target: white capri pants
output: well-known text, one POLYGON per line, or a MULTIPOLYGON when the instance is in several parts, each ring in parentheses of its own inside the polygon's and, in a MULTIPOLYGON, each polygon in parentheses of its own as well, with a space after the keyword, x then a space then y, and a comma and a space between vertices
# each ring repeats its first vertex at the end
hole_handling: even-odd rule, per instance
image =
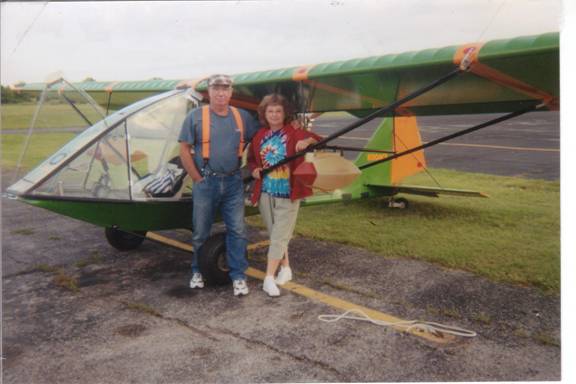
POLYGON ((259 210, 267 228, 270 239, 270 243, 267 258, 277 260, 282 259, 287 252, 289 242, 292 237, 296 222, 300 203, 300 200, 293 201, 288 198, 279 198, 271 196, 266 193, 262 193, 259 202, 259 210))

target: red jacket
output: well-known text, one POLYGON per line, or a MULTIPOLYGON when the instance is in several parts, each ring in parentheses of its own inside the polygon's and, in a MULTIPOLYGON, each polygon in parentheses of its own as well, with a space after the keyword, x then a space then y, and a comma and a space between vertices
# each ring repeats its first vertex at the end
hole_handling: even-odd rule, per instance
MULTIPOLYGON (((313 195, 312 189, 307 187, 300 183, 296 183, 293 175, 294 171, 300 164, 304 162, 304 155, 288 163, 290 171, 290 198, 292 201, 313 195)), ((287 153, 287 157, 294 155, 296 152, 295 147, 297 142, 304 139, 312 137, 318 141, 322 139, 320 136, 302 129, 296 129, 289 124, 282 128, 286 131, 287 139, 286 147, 287 153)), ((262 160, 260 157, 260 146, 264 137, 269 130, 267 127, 263 127, 253 137, 251 143, 251 149, 248 155, 248 165, 251 172, 257 168, 263 168, 262 160)), ((259 201, 262 185, 262 178, 255 180, 251 201, 254 205, 259 201)))

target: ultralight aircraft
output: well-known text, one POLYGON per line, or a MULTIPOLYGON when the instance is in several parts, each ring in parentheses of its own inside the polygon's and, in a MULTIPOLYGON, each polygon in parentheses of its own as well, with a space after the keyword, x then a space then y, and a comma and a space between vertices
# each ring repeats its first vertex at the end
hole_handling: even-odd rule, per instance
MULTIPOLYGON (((279 92, 289 98, 302 116, 343 110, 359 118, 356 122, 333 133, 309 149, 318 154, 316 167, 321 168, 321 162, 333 162, 336 157, 322 156, 326 152, 357 151, 358 155, 352 164, 362 173, 346 186, 317 193, 303 202, 303 206, 377 197, 389 197, 392 204, 405 205, 405 200, 393 199, 397 193, 431 196, 442 194, 482 196, 479 192, 407 185, 402 183, 406 177, 426 170, 425 148, 532 111, 559 109, 559 33, 545 34, 335 62, 233 75, 234 92, 231 104, 254 112, 259 101, 266 93, 279 92), (415 116, 480 113, 504 113, 500 117, 425 144, 421 142, 415 116), (364 148, 338 147, 329 142, 377 117, 384 117, 364 148)), ((7 195, 27 203, 103 227, 110 244, 120 250, 137 248, 151 231, 191 227, 192 194, 193 184, 178 163, 178 135, 183 121, 190 110, 207 102, 206 80, 163 80, 108 82, 86 81, 72 84, 60 79, 49 83, 23 84, 12 88, 38 97, 39 104, 32 122, 34 127, 44 105, 60 100, 79 113, 87 127, 72 140, 7 189, 7 195)), ((204 277, 216 283, 228 283, 223 236, 218 234, 208 241, 199 260, 204 277)), ((332 177, 317 169, 316 174, 308 175, 308 182, 318 187, 317 181, 332 177)), ((258 211, 248 205, 247 216, 258 211)))

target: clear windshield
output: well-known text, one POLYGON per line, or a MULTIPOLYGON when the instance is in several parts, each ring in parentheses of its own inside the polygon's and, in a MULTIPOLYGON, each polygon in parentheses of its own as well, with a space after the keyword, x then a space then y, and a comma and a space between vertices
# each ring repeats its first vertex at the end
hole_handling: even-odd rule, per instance
MULTIPOLYGON (((72 141, 86 135, 89 130, 87 128, 100 121, 102 130, 107 129, 104 112, 84 91, 77 89, 64 80, 60 79, 47 85, 45 89, 38 98, 36 106, 29 104, 20 105, 21 119, 10 127, 3 127, 3 129, 10 128, 10 150, 19 154, 15 162, 13 180, 17 179, 24 171, 35 169, 14 186, 21 193, 31 186, 44 174, 56 165, 54 158, 47 158, 59 148, 68 142, 62 149, 68 152, 72 149, 69 145, 72 141), (37 166, 45 159, 43 165, 37 166)), ((64 158, 59 155, 60 161, 64 158)))
MULTIPOLYGON (((177 199, 190 196, 192 182, 185 180, 186 174, 179 162, 179 145, 177 140, 183 122, 190 109, 197 106, 197 101, 188 94, 181 92, 169 97, 161 98, 116 123, 113 129, 80 153, 76 153, 84 140, 75 139, 50 158, 52 162, 59 163, 69 156, 67 147, 75 158, 56 173, 33 189, 33 194, 53 196, 127 200, 132 199, 142 200, 166 198, 177 199)), ((45 168, 41 166, 32 172, 39 177, 45 168)), ((95 125, 89 131, 95 130, 100 134, 104 128, 95 125)), ((90 133, 89 140, 96 136, 90 133)))

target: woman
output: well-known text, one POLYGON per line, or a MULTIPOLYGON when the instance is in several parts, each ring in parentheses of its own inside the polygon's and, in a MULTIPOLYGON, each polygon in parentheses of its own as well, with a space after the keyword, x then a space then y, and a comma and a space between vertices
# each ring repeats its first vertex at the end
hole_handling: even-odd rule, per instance
POLYGON ((270 238, 266 276, 264 280, 263 289, 269 296, 279 296, 280 292, 277 285, 282 285, 292 279, 292 273, 289 263, 287 250, 296 222, 300 199, 312 195, 312 189, 294 181, 293 172, 304 160, 303 156, 273 170, 262 177, 261 171, 276 164, 285 158, 305 149, 310 145, 320 140, 319 136, 301 129, 296 129, 290 124, 292 113, 292 109, 286 98, 279 94, 272 94, 264 97, 258 108, 259 119, 263 126, 253 137, 249 159, 249 166, 256 181, 254 187, 252 198, 252 202, 259 205, 260 212, 267 227, 270 238), (276 280, 274 277, 280 263, 281 267, 276 280))

